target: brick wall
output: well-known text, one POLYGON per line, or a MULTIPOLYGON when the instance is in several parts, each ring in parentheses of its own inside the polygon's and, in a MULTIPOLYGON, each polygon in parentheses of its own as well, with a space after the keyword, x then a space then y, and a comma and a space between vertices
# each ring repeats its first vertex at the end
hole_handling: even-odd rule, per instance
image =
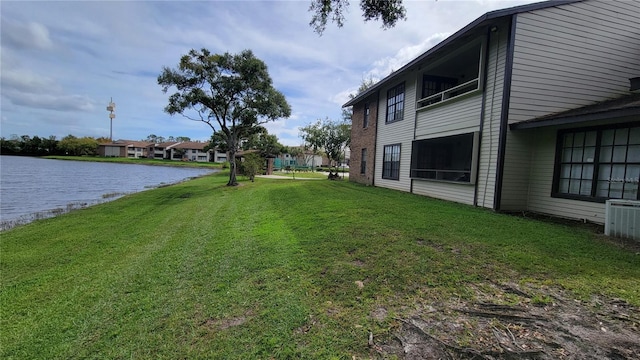
POLYGON ((374 185, 374 179, 375 147, 377 120, 377 96, 374 95, 354 105, 353 108, 350 150, 351 148, 349 180, 368 185, 374 185), (364 173, 361 173, 362 155, 362 149, 367 149, 366 168, 364 173), (365 115, 365 104, 369 104, 369 112, 368 123, 366 127, 363 126, 365 115))

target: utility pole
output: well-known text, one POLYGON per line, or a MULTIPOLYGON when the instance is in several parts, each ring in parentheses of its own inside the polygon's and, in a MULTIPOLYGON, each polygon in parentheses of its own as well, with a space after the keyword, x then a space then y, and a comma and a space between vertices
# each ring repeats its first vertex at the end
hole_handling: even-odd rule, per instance
POLYGON ((115 117, 114 111, 115 109, 115 103, 113 103, 112 98, 111 99, 108 106, 106 108, 108 112, 109 110, 110 126, 110 136, 109 138, 111 142, 113 142, 112 133, 112 124, 113 120, 115 117))

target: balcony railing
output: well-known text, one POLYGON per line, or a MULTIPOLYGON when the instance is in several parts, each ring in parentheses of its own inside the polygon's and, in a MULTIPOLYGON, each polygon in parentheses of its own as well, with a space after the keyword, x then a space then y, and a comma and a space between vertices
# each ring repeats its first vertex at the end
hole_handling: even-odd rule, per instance
POLYGON ((417 101, 417 110, 421 110, 430 106, 436 104, 450 100, 479 89, 479 78, 474 79, 446 90, 442 92, 426 97, 417 101))

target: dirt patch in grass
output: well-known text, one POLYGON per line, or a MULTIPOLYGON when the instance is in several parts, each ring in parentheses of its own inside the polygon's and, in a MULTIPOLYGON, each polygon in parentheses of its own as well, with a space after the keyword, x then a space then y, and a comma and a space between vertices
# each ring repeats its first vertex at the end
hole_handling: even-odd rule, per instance
POLYGON ((244 324, 249 320, 252 315, 251 313, 244 314, 246 315, 236 317, 219 319, 207 319, 202 325, 209 329, 218 331, 225 330, 229 328, 239 326, 244 324))
MULTIPOLYGON (((589 301, 579 301, 563 290, 540 285, 526 285, 486 283, 471 289, 477 295, 472 302, 459 299, 426 305, 404 317, 395 319, 396 326, 389 334, 368 342, 376 356, 384 358, 396 356, 401 359, 640 359, 640 310, 622 300, 594 297, 589 301)), ((377 313, 372 315, 376 318, 381 315, 377 313)))

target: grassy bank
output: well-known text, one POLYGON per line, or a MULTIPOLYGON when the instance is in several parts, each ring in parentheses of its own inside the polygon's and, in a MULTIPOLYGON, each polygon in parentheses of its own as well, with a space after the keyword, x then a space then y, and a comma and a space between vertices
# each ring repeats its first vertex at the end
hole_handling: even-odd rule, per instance
POLYGON ((162 159, 136 158, 110 157, 86 156, 44 156, 43 158, 49 159, 83 161, 104 162, 145 165, 168 166, 186 167, 207 168, 222 168, 222 163, 201 162, 189 161, 178 161, 162 159))
POLYGON ((398 322, 394 320, 421 305, 475 296, 469 289, 489 279, 496 282, 534 283, 561 287, 583 300, 597 293, 640 305, 640 271, 638 256, 605 242, 601 237, 583 230, 509 216, 389 190, 361 186, 343 181, 288 181, 261 179, 231 188, 224 186, 228 177, 224 173, 124 197, 119 200, 3 232, 0 245, 1 277, 0 357, 7 359, 140 358, 334 358, 368 357, 367 337, 388 333, 398 322), (376 309, 387 309, 386 316, 370 316, 376 309))

